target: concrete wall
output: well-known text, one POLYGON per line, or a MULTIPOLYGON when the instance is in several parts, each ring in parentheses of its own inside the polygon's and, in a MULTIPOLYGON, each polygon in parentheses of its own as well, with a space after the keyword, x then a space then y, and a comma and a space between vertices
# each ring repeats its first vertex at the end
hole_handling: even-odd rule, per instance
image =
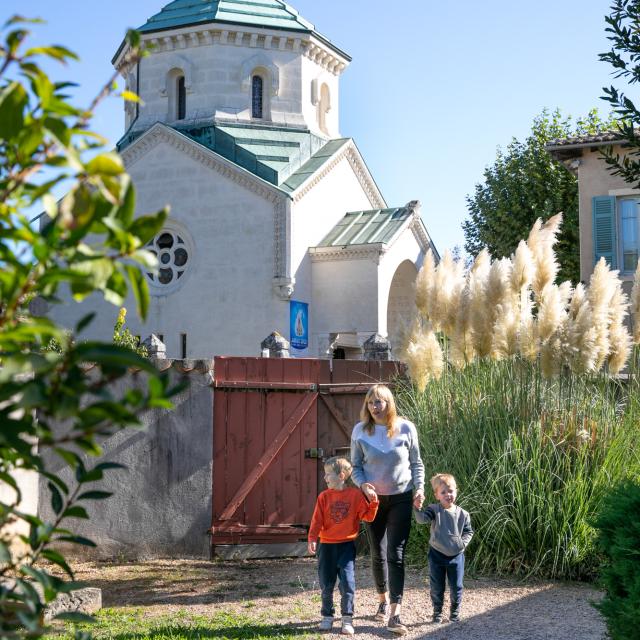
MULTIPOLYGON (((209 539, 206 533, 211 524, 213 403, 210 373, 213 363, 209 361, 159 361, 159 367, 169 366, 174 383, 186 376, 190 386, 174 399, 175 411, 153 410, 142 416, 143 427, 122 430, 101 443, 105 454, 100 460, 117 462, 127 466, 127 470, 108 471, 103 481, 88 486, 114 492, 114 496, 104 501, 86 502, 91 520, 71 520, 75 532, 93 539, 98 545, 97 549, 75 546, 71 547, 73 555, 89 558, 209 557, 209 539)), ((39 490, 40 515, 46 519, 53 519, 47 482, 41 478, 39 490)), ((71 485, 75 485, 72 475, 64 463, 57 458, 50 458, 51 469, 71 485)), ((134 375, 123 381, 115 391, 121 393, 127 388, 140 386, 141 380, 134 375)), ((87 467, 96 464, 96 460, 85 456, 87 467)))

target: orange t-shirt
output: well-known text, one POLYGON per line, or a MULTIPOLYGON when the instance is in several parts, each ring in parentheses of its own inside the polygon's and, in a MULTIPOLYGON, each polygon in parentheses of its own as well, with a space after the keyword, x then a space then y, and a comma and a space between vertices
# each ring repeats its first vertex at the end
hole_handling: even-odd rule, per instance
POLYGON ((379 504, 378 500, 369 502, 360 490, 352 487, 348 487, 342 490, 327 489, 318 496, 311 522, 308 537, 309 542, 316 542, 319 538, 321 543, 338 543, 353 540, 357 537, 361 520, 368 522, 374 521, 379 504))

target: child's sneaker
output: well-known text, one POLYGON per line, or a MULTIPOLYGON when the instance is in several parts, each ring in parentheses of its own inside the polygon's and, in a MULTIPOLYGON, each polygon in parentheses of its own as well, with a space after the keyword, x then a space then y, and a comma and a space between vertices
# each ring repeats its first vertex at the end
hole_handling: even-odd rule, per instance
POLYGON ((390 617, 387 625, 387 629, 391 632, 397 635, 403 635, 407 634, 408 630, 406 626, 401 622, 399 615, 395 615, 390 617))
POLYGON ((385 602, 380 602, 376 613, 374 617, 375 620, 381 622, 386 622, 389 614, 389 603, 385 602))
POLYGON ((442 623, 443 619, 442 612, 440 611, 434 611, 432 618, 432 622, 435 624, 439 624, 442 623))
POLYGON ((342 619, 341 635, 354 635, 355 631, 353 625, 351 616, 343 616, 342 619))
POLYGON ((328 631, 332 630, 334 619, 332 616, 323 616, 319 624, 319 629, 322 631, 328 631))
POLYGON ((452 605, 450 611, 450 622, 459 622, 460 620, 460 606, 458 605, 452 605))

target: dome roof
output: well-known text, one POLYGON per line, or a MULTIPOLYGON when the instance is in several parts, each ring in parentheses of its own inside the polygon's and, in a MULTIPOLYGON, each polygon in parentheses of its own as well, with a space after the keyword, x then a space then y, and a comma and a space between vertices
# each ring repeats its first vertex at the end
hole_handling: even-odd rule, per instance
POLYGON ((302 18, 294 8, 280 0, 175 0, 168 4, 158 13, 149 18, 138 30, 142 33, 146 33, 195 25, 218 22, 309 33, 315 31, 314 25, 302 18))

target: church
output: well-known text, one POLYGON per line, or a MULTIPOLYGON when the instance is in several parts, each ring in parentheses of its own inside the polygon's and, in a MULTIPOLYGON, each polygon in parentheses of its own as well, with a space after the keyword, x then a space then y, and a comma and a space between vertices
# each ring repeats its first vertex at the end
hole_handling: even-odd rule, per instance
MULTIPOLYGON (((275 330, 291 341, 291 356, 362 358, 362 344, 373 334, 388 336, 392 346, 402 318, 415 304, 412 285, 428 248, 437 253, 420 215, 419 202, 387 204, 354 141, 340 133, 340 78, 352 59, 289 6, 281 0, 173 0, 138 29, 150 53, 133 68, 124 70, 127 44, 123 42, 111 62, 125 75, 126 89, 138 93, 142 102, 125 104, 125 133, 117 145, 136 187, 138 216, 170 205, 170 218, 148 247, 158 257, 158 270, 146 274, 152 296, 146 324, 129 314, 127 326, 143 338, 154 332, 165 343, 168 358, 208 358, 218 355, 260 356, 260 342, 275 330)), ((93 296, 80 305, 70 302, 51 310, 53 318, 68 327, 89 310, 99 311, 86 337, 106 339, 111 335, 118 309, 93 296)))

